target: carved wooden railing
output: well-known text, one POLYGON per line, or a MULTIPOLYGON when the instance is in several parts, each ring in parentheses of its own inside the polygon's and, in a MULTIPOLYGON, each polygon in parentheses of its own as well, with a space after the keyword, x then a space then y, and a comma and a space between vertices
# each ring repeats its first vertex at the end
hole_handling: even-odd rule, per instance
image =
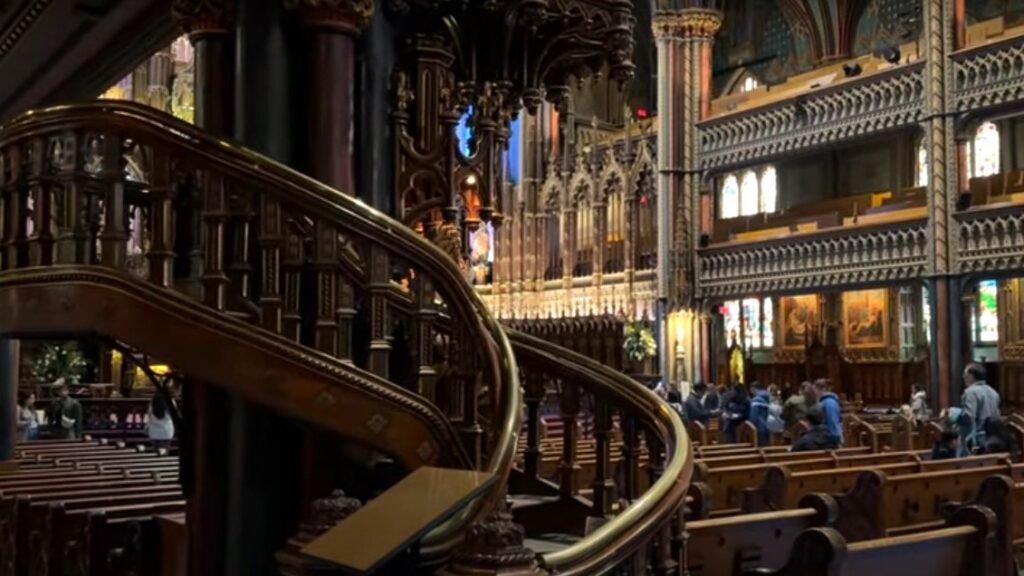
MULTIPOLYGON (((58 333, 102 334, 159 357, 199 383, 226 387, 241 396, 396 456, 409 468, 427 464, 482 468, 503 477, 511 470, 520 416, 520 388, 507 339, 449 257, 408 229, 355 200, 261 156, 212 137, 169 116, 131 103, 101 101, 28 113, 0 130, 0 332, 25 338, 58 333), (484 415, 491 424, 486 434, 479 421, 484 415)), ((437 530, 423 543, 424 554, 448 546, 469 520, 486 511, 486 502, 481 502, 437 530)))
MULTIPOLYGON (((572 522, 597 525, 578 541, 560 550, 540 555, 541 566, 557 574, 598 574, 614 569, 623 574, 675 574, 678 567, 673 556, 682 543, 682 513, 695 459, 681 419, 648 388, 598 362, 538 338, 511 330, 509 334, 524 381, 527 428, 521 475, 517 475, 509 489, 514 494, 543 494, 559 499, 550 505, 542 529, 573 531, 572 522), (557 394, 562 423, 561 456, 555 476, 545 477, 543 464, 541 410, 547 396, 557 394), (585 413, 592 422, 594 460, 583 467, 578 449, 580 436, 589 426, 578 425, 585 413), (592 469, 589 481, 580 482, 579 474, 592 469), (589 492, 589 498, 580 498, 581 492, 589 492)), ((527 533, 531 514, 524 513, 527 533)))

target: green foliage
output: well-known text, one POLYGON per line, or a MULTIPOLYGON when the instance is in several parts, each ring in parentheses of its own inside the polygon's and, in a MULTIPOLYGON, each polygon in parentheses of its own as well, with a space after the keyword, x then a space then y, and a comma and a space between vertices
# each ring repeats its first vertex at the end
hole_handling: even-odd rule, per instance
POLYGON ((63 345, 46 345, 32 363, 32 375, 36 380, 51 383, 63 377, 68 386, 81 386, 81 380, 89 366, 88 362, 74 343, 63 345))
POLYGON ((657 344, 651 329, 639 323, 631 323, 626 325, 625 330, 623 347, 626 353, 627 359, 634 362, 639 362, 644 360, 657 354, 657 344))

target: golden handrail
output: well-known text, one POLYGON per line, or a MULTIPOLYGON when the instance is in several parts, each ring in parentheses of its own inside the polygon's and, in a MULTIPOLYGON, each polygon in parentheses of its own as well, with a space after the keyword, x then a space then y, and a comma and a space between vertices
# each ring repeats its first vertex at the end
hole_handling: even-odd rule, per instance
POLYGON ((505 329, 519 360, 537 362, 582 386, 596 388, 613 397, 618 405, 626 404, 632 412, 649 417, 648 424, 664 442, 667 460, 662 476, 639 498, 630 504, 625 511, 580 541, 562 550, 542 555, 544 567, 560 574, 591 574, 610 567, 628 551, 647 542, 648 536, 671 519, 674 514, 682 511, 694 464, 694 457, 682 419, 648 388, 623 374, 594 360, 541 339, 513 330, 505 329))
MULTIPOLYGON (((521 391, 512 349, 503 331, 456 265, 445 253, 401 223, 367 205, 359 199, 342 193, 260 154, 208 134, 192 125, 149 107, 125 101, 96 100, 78 104, 59 106, 27 112, 0 127, 0 148, 22 139, 60 131, 93 130, 101 134, 120 129, 128 134, 143 135, 226 175, 285 196, 288 200, 314 213, 329 217, 345 229, 354 230, 366 238, 398 244, 407 257, 431 272, 436 283, 458 297, 445 302, 464 319, 476 318, 472 331, 492 346, 484 346, 493 382, 498 389, 493 394, 505 404, 504 420, 496 423, 495 440, 486 469, 501 479, 498 485, 503 487, 512 467, 521 419, 521 391)), ((450 546, 467 522, 481 515, 501 494, 496 490, 485 499, 472 504, 467 511, 438 528, 425 539, 422 548, 425 554, 450 546)))

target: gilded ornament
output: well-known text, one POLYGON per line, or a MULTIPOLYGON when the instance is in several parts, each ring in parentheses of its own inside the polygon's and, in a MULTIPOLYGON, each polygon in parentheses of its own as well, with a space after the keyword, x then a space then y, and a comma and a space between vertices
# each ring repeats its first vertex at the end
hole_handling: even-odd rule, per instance
POLYGON ((693 38, 712 39, 722 26, 723 18, 722 13, 716 10, 695 8, 678 11, 664 12, 655 15, 652 27, 656 38, 693 38))

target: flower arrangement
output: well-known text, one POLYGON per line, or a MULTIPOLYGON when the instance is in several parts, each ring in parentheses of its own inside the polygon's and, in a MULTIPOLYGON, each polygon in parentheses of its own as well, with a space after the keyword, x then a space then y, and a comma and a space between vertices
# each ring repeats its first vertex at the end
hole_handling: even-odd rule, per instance
POLYGON ((63 378, 68 386, 79 386, 88 366, 88 362, 75 344, 67 344, 65 345, 46 345, 39 356, 34 361, 32 367, 32 374, 36 380, 50 383, 55 381, 59 378, 63 378))
POLYGON ((637 323, 631 323, 626 325, 625 330, 623 347, 626 353, 627 359, 634 362, 639 362, 644 360, 657 354, 657 344, 652 330, 644 325, 637 323))

